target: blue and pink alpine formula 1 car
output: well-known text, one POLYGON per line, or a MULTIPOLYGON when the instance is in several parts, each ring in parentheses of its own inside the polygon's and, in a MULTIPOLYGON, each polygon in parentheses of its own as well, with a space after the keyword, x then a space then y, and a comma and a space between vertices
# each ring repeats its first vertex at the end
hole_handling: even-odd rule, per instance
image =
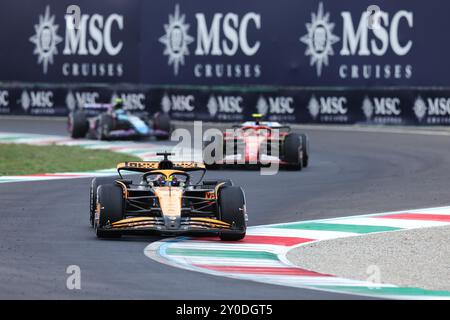
POLYGON ((172 127, 170 117, 166 114, 158 112, 150 118, 147 112, 133 113, 127 110, 123 105, 121 99, 117 99, 113 104, 86 104, 81 108, 70 113, 68 119, 68 130, 72 138, 82 138, 87 137, 93 139, 105 140, 126 139, 135 139, 153 137, 159 140, 164 140, 169 139, 172 131, 172 127))

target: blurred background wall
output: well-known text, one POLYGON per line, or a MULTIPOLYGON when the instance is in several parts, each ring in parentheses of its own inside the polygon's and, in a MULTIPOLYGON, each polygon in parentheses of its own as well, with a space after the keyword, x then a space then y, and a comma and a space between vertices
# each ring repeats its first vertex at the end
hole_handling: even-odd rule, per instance
POLYGON ((346 1, 238 0, 221 1, 199 0, 174 1, 170 0, 109 0, 97 1, 3 0, 0 4, 0 115, 62 116, 85 103, 107 102, 120 95, 131 110, 163 111, 180 120, 239 121, 249 117, 252 112, 264 113, 271 120, 301 123, 357 123, 445 125, 450 123, 449 59, 450 45, 446 38, 450 25, 450 2, 441 0, 419 1, 413 0, 382 1, 350 0, 346 1), (79 6, 79 16, 74 18, 77 12, 71 5, 79 6))

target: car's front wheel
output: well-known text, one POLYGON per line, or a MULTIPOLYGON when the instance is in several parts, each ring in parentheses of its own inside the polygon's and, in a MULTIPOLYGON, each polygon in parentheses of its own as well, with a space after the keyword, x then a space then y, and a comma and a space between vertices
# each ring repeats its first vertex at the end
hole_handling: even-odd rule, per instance
POLYGON ((91 181, 90 194, 90 223, 92 227, 94 227, 95 211, 96 211, 97 201, 97 194, 98 188, 100 185, 107 184, 114 184, 115 180, 118 178, 114 177, 96 177, 91 181))
POLYGON ((242 188, 235 186, 225 186, 220 188, 218 197, 219 205, 220 219, 225 222, 229 223, 232 227, 232 232, 224 232, 219 235, 221 240, 226 241, 237 241, 243 239, 246 234, 246 212, 245 197, 242 188))
POLYGON ((118 238, 121 236, 120 232, 108 231, 102 229, 106 226, 123 219, 123 208, 124 210, 123 192, 121 187, 113 184, 105 184, 99 186, 97 196, 97 210, 99 210, 99 216, 95 220, 94 227, 95 225, 95 231, 98 238, 118 238))

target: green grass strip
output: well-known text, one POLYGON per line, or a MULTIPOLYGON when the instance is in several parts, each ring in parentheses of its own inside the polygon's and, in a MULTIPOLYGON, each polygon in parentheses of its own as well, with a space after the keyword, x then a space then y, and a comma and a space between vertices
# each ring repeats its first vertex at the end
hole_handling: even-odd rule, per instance
POLYGON ((366 233, 381 232, 399 230, 400 228, 384 226, 360 225, 344 224, 322 223, 311 222, 309 223, 297 223, 275 226, 272 228, 295 229, 311 230, 330 231, 358 233, 364 234, 366 233))
POLYGON ((26 144, 0 144, 0 176, 11 175, 23 175, 53 173, 64 173, 83 172, 114 168, 116 167, 117 163, 128 161, 138 161, 141 159, 134 156, 107 150, 101 150, 87 149, 77 146, 64 146, 58 145, 38 146, 26 144))
POLYGON ((169 255, 192 256, 206 256, 211 257, 234 258, 264 259, 278 260, 278 256, 270 252, 258 251, 251 251, 229 250, 207 250, 195 249, 173 248, 168 248, 165 252, 169 255))

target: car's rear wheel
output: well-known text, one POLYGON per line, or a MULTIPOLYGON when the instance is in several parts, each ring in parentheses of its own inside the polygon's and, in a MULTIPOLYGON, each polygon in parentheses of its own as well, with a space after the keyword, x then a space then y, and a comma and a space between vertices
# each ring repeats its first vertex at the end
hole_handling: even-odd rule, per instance
POLYGON ((245 197, 242 188, 235 186, 226 186, 219 189, 219 193, 218 197, 220 218, 221 220, 230 224, 233 230, 232 232, 220 233, 220 239, 224 241, 237 241, 243 239, 246 234, 245 197))
POLYGON ((159 140, 166 140, 170 138, 170 135, 172 131, 172 127, 171 120, 168 114, 158 112, 154 115, 153 120, 153 129, 155 130, 159 130, 167 132, 167 135, 159 135, 155 137, 159 140))
POLYGON ((109 136, 110 131, 113 129, 113 124, 114 120, 112 116, 108 114, 101 114, 98 123, 97 132, 97 136, 99 140, 107 140, 109 136))
POLYGON ((95 228, 96 234, 98 238, 117 238, 121 237, 121 233, 113 231, 107 231, 103 229, 106 226, 123 219, 123 211, 124 205, 123 196, 123 192, 121 187, 113 184, 105 184, 99 186, 98 191, 97 198, 99 209, 99 215, 98 220, 95 221, 95 228))
POLYGON ((91 183, 90 192, 90 223, 93 228, 94 226, 94 220, 97 202, 97 194, 98 188, 100 185, 107 184, 113 184, 117 178, 115 177, 97 177, 93 179, 92 179, 91 183))
POLYGON ((83 111, 79 110, 78 111, 74 111, 69 114, 68 121, 68 130, 72 138, 81 138, 85 137, 87 133, 89 128, 89 124, 86 115, 83 111))
POLYGON ((302 145, 301 136, 295 133, 289 133, 286 137, 283 143, 283 159, 288 163, 287 166, 288 169, 298 170, 302 170, 303 164, 303 152, 302 145))
POLYGON ((300 136, 302 140, 303 159, 303 163, 302 164, 305 169, 309 164, 309 140, 306 134, 302 133, 300 136))

